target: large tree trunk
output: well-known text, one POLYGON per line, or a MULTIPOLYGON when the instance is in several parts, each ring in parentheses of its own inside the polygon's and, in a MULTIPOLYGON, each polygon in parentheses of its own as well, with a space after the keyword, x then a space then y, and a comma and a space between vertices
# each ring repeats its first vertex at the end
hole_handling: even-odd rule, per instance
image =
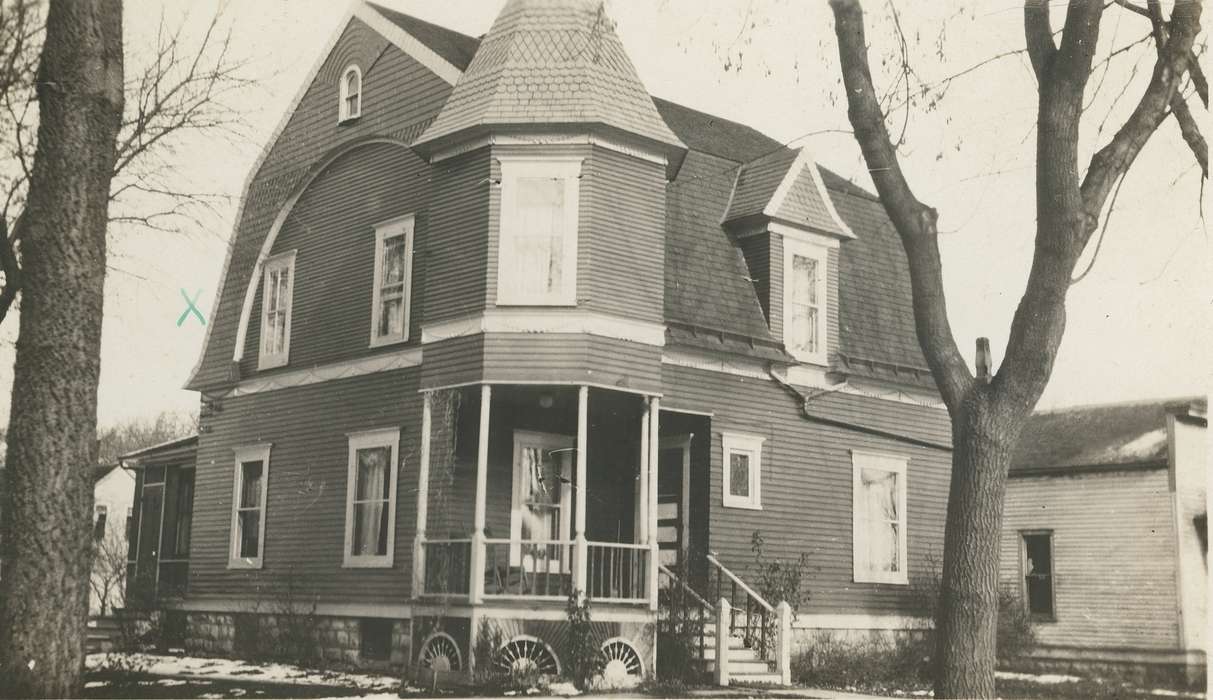
POLYGON ((937 666, 935 698, 972 698, 995 697, 994 672, 996 647, 999 553, 1005 483, 1012 454, 1024 422, 1022 418, 995 415, 982 388, 978 388, 971 399, 960 406, 953 419, 953 458, 945 540, 944 566, 937 619, 937 666))
POLYGON ((53 0, 49 6, 38 80, 40 118, 38 140, 21 239, 24 275, 8 438, 6 499, 2 523, 7 557, 0 587, 0 693, 10 697, 61 697, 78 695, 82 669, 91 559, 92 468, 96 454, 96 409, 106 252, 107 205, 123 102, 122 9, 120 0, 53 0))

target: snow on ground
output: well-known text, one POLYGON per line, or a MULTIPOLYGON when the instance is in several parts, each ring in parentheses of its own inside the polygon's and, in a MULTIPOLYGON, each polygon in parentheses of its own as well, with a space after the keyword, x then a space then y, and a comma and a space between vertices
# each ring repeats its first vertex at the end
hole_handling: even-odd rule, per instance
POLYGON ((257 663, 231 659, 147 654, 111 654, 90 654, 86 660, 86 668, 91 670, 101 668, 120 659, 150 674, 169 676, 187 676, 203 678, 312 685, 327 685, 357 688, 363 690, 396 690, 400 680, 392 676, 313 670, 282 663, 257 663))
POLYGON ((1083 679, 1078 676, 1059 674, 1036 674, 1001 671, 997 671, 995 677, 1010 680, 1018 680, 1043 684, 1053 684, 1082 681, 1083 679))

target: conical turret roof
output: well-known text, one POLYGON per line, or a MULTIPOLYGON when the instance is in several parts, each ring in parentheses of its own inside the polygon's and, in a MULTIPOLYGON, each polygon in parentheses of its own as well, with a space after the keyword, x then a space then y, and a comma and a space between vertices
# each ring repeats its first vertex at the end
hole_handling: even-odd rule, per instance
POLYGON ((416 144, 435 146, 466 130, 497 126, 518 127, 525 125, 600 125, 640 137, 665 150, 686 148, 661 117, 606 16, 601 0, 508 0, 437 117, 416 144))

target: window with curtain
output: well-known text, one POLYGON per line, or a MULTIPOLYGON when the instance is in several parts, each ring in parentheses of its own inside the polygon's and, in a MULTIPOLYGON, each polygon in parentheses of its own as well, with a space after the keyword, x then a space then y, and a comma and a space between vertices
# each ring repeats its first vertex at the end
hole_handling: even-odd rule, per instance
POLYGON ((395 494, 397 475, 398 430, 390 429, 350 435, 345 566, 391 566, 393 558, 395 494))
POLYGON ((856 581, 903 583, 908 581, 906 569, 906 531, 905 492, 906 462, 903 458, 854 452, 854 572, 856 581))
POLYGON ((801 360, 821 364, 825 362, 826 308, 826 269, 828 254, 825 249, 785 237, 784 326, 784 336, 785 344, 791 354, 801 360))
MULTIPOLYGON (((231 545, 229 568, 261 568, 264 554, 265 518, 270 447, 265 445, 236 449, 236 458, 231 545)), ((182 529, 181 512, 192 515, 193 474, 191 469, 188 480, 188 494, 183 494, 182 483, 178 481, 176 535, 170 545, 176 547, 179 553, 188 552, 190 532, 189 523, 182 529), (181 499, 188 495, 188 505, 181 499)))
POLYGON ((408 336, 414 218, 411 216, 376 226, 375 282, 373 296, 371 345, 374 346, 407 340, 408 336))
POLYGON ((264 267, 264 281, 262 293, 262 307, 261 350, 259 360, 259 368, 275 367, 287 364, 289 352, 293 282, 294 252, 268 259, 264 267))
POLYGON ((523 305, 574 305, 576 301, 577 220, 580 168, 580 158, 543 160, 502 158, 502 210, 499 246, 498 304, 523 305))
POLYGON ((357 118, 361 115, 362 76, 359 67, 355 65, 347 66, 340 83, 340 93, 339 122, 357 118))

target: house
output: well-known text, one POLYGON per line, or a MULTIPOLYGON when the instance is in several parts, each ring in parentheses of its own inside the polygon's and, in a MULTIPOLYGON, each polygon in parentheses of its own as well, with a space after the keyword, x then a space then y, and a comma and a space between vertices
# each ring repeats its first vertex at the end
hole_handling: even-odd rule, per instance
POLYGON ((190 435, 154 445, 124 455, 119 459, 137 476, 130 489, 135 506, 128 529, 130 546, 127 555, 127 606, 136 609, 153 605, 157 599, 178 599, 186 590, 193 520, 194 480, 198 435, 190 435))
POLYGON ((1038 645, 1032 659, 1044 665, 1084 668, 1119 667, 1147 673, 1186 672, 1189 678, 1203 676, 1206 660, 1207 582, 1207 399, 1202 397, 1077 407, 1038 412, 1030 418, 1014 458, 1007 487, 1001 554, 1001 581, 1021 593, 1032 619, 1038 645))
MULTIPOLYGON (((358 663, 410 663, 433 671, 466 670, 478 645, 481 663, 554 671, 566 662, 566 596, 575 591, 592 599, 594 630, 619 677, 653 671, 665 590, 688 586, 713 607, 722 596, 735 609, 721 635, 733 680, 786 680, 788 650, 824 631, 846 635, 889 634, 926 627, 912 588, 941 550, 950 468, 950 425, 916 341, 905 256, 878 198, 749 127, 649 95, 596 1, 508 0, 487 34, 478 40, 370 3, 355 2, 249 176, 204 349, 186 387, 202 395, 185 585, 152 597, 185 623, 188 644, 217 653, 240 653, 269 638, 285 597, 315 613, 320 652, 358 663), (767 558, 809 557, 805 602, 793 621, 762 595, 750 542, 761 532, 767 558), (776 644, 764 634, 777 617, 788 624, 776 644)), ((147 487, 170 477, 144 470, 138 489, 147 487)), ((158 567, 142 536, 135 558, 158 567)))

